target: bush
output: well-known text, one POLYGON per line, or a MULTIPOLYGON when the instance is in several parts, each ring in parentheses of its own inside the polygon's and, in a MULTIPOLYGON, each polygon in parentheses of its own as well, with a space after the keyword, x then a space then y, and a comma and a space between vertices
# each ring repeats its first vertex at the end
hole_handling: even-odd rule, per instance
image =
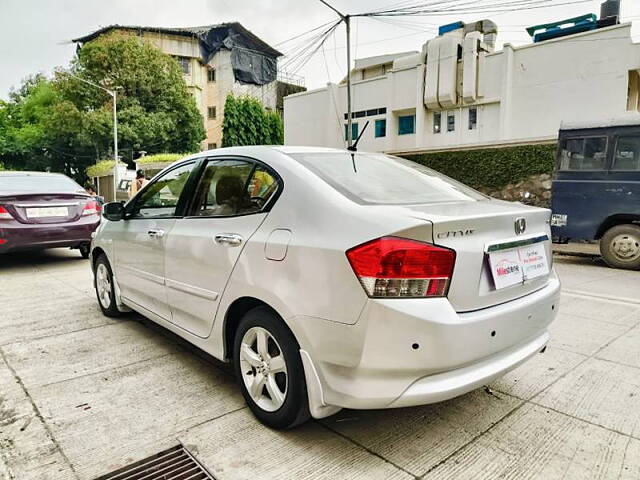
POLYGON ((113 168, 115 164, 114 160, 103 160, 91 166, 87 167, 86 172, 87 177, 91 178, 105 176, 113 173, 113 168))
POLYGON ((401 156, 431 168, 474 188, 499 189, 511 183, 515 183, 533 175, 544 174, 551 174, 554 168, 556 153, 556 144, 546 145, 532 145, 460 151, 427 153, 414 155, 407 154, 401 156))
POLYGON ((275 112, 266 111, 260 101, 248 96, 235 97, 231 93, 226 98, 224 110, 222 147, 228 147, 233 146, 283 144, 284 136, 283 122, 279 115, 275 112))
POLYGON ((165 163, 171 163, 185 157, 189 155, 188 153, 160 153, 158 154, 150 155, 137 159, 136 162, 138 164, 165 163))

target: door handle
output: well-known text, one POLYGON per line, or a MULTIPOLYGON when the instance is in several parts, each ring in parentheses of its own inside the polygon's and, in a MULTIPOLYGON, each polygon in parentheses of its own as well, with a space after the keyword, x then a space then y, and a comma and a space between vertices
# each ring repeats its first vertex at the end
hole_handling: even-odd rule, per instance
POLYGON ((238 246, 243 242, 243 237, 237 234, 230 234, 224 233, 226 234, 216 234, 214 238, 215 242, 222 245, 233 246, 238 246))
POLYGON ((151 229, 147 232, 150 237, 161 238, 165 235, 165 231, 161 229, 151 229))

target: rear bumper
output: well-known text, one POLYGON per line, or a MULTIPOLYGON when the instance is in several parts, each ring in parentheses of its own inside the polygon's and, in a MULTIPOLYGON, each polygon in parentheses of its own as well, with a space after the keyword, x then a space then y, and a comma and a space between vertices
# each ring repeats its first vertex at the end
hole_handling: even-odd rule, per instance
POLYGON ((507 350, 489 358, 469 366, 454 370, 424 377, 415 382, 387 407, 393 408, 405 407, 440 402, 463 394, 487 384, 523 363, 542 350, 550 338, 547 331, 530 341, 507 350))
POLYGON ((375 300, 369 301, 356 325, 345 325, 314 318, 297 319, 295 325, 301 346, 311 359, 321 388, 319 405, 358 409, 393 408, 439 402, 465 393, 488 383, 524 362, 544 347, 549 338, 547 328, 558 312, 560 283, 553 272, 547 285, 535 292, 503 304, 468 313, 456 313, 446 299, 375 300))
POLYGON ((63 224, 19 224, 15 223, 5 226, 0 226, 0 240, 4 240, 0 245, 0 253, 5 253, 23 250, 41 249, 61 247, 76 247, 83 243, 91 241, 91 235, 101 222, 99 218, 94 218, 81 219, 73 223, 63 224))

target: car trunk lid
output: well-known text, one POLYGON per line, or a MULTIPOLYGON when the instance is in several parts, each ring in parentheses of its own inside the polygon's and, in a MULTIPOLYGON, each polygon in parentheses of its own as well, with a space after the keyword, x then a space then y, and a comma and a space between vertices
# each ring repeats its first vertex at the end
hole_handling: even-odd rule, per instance
POLYGON ((6 209, 18 222, 26 224, 41 224, 64 223, 72 222, 78 220, 81 216, 84 207, 92 198, 85 194, 67 193, 46 193, 42 194, 30 193, 20 193, 10 194, 0 196, 0 205, 3 205, 6 209))
POLYGON ((492 274, 490 258, 493 254, 494 265, 498 256, 492 252, 515 252, 525 244, 544 245, 541 249, 546 257, 547 265, 551 267, 552 255, 548 220, 550 212, 545 209, 526 206, 521 204, 493 200, 456 202, 439 204, 408 206, 412 216, 430 221, 433 226, 432 243, 456 250, 456 261, 447 297, 457 312, 473 311, 506 302, 523 296, 542 288, 549 280, 549 273, 498 289, 492 274), (525 227, 523 231, 516 232, 516 222, 525 227))

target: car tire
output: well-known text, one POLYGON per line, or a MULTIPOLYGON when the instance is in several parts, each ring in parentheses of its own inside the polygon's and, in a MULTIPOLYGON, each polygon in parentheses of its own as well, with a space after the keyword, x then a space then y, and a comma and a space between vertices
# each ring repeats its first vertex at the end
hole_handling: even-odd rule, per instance
POLYGON ((103 314, 108 317, 117 317, 122 314, 117 308, 113 275, 109 262, 105 254, 100 254, 96 260, 94 271, 94 286, 100 308, 103 314))
POLYGON ((640 226, 632 224, 624 224, 615 226, 606 231, 600 241, 600 252, 605 261, 610 267, 617 268, 635 270, 640 270, 640 226))
POLYGON ((88 243, 82 243, 78 248, 79 252, 81 255, 83 259, 88 259, 90 255, 90 244, 88 243))
POLYGON ((233 353, 234 367, 237 380, 247 404, 257 419, 268 426, 277 429, 289 429, 301 424, 310 418, 306 385, 304 371, 297 341, 280 317, 267 307, 256 307, 245 314, 236 330, 233 353))

